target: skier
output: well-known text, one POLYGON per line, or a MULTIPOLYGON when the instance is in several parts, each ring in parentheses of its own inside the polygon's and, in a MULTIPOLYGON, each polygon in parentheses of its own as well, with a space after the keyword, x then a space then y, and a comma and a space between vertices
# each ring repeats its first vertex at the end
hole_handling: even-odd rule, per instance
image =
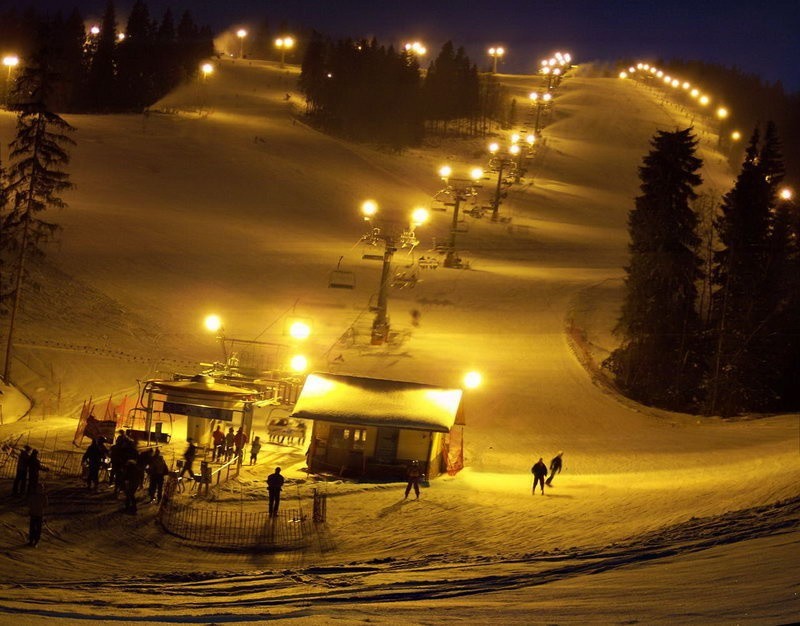
POLYGON ((562 467, 562 461, 563 451, 559 451, 557 455, 551 460, 550 465, 550 475, 545 482, 547 486, 552 486, 552 481, 554 477, 557 473, 561 473, 562 467))
POLYGON ((260 436, 256 436, 253 441, 251 445, 250 456, 250 465, 256 464, 258 455, 261 448, 260 436))
POLYGON ((406 500, 413 486, 416 499, 418 499, 420 494, 419 483, 421 475, 418 460, 413 460, 407 470, 406 476, 407 480, 407 484, 404 497, 406 500))
POLYGON ((284 478, 281 474, 281 468, 277 466, 273 474, 269 475, 266 481, 269 499, 269 518, 273 518, 277 517, 282 487, 284 483, 284 478))
POLYGON ((543 458, 540 457, 537 463, 532 466, 531 471, 534 476, 534 481, 532 491, 534 495, 538 484, 541 484, 541 492, 544 496, 544 482, 548 472, 547 465, 543 462, 543 458))
POLYGON ((15 495, 24 495, 27 490, 27 484, 28 470, 31 452, 31 448, 29 445, 25 445, 20 453, 18 457, 15 478, 13 483, 12 494, 15 495))

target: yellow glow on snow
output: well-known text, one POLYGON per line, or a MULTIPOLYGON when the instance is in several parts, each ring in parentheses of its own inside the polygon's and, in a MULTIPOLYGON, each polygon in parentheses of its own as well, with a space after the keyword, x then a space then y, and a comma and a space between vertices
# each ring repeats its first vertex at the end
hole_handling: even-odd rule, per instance
POLYGON ((450 390, 446 391, 440 390, 428 390, 424 393, 427 399, 449 412, 454 414, 457 410, 461 399, 461 392, 450 390))

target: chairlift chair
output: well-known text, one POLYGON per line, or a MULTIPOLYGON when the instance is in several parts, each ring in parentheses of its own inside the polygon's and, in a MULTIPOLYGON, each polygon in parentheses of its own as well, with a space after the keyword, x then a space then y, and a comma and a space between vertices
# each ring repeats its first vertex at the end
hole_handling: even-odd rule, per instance
POLYGON ((344 256, 340 256, 336 269, 331 271, 329 275, 329 288, 348 289, 355 289, 355 276, 353 272, 341 269, 341 263, 344 256))

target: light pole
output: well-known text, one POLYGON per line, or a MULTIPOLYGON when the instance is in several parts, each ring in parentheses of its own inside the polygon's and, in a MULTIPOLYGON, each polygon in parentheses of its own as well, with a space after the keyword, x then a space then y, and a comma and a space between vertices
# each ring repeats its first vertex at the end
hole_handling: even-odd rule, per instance
POLYGON ((236 34, 240 41, 239 59, 244 57, 243 53, 244 41, 248 33, 246 29, 239 29, 236 34))
POLYGON ((294 46, 294 39, 289 36, 278 38, 275 41, 275 46, 279 49, 281 54, 280 67, 284 69, 285 63, 285 57, 286 51, 292 49, 294 46))
POLYGON ((228 357, 225 342, 225 333, 221 318, 215 314, 210 314, 204 320, 204 325, 207 330, 216 334, 216 337, 220 344, 223 356, 223 366, 227 369, 228 363, 228 357))
POLYGON ((205 103, 205 84, 208 76, 214 72, 214 68, 213 64, 207 62, 200 65, 200 83, 198 87, 199 92, 198 97, 198 105, 201 109, 205 103))
POLYGON ((723 140, 723 134, 725 122, 729 115, 729 111, 725 107, 719 106, 716 111, 716 115, 719 121, 718 138, 718 149, 721 149, 723 140))
POLYGON ((491 58, 492 56, 492 73, 497 73, 497 67, 498 59, 503 57, 505 53, 505 48, 498 46, 493 46, 488 49, 488 53, 491 58))
POLYGON ((541 132, 541 126, 540 122, 542 109, 547 106, 552 99, 552 94, 548 92, 541 94, 536 92, 532 92, 528 95, 531 102, 536 108, 536 114, 534 128, 534 133, 538 136, 541 132))
POLYGON ((19 64, 19 58, 15 55, 10 55, 3 58, 3 64, 8 68, 5 91, 4 106, 8 107, 10 91, 11 91, 11 78, 13 69, 19 64))
POLYGON ((492 205, 492 212, 491 221, 498 221, 499 208, 501 199, 501 189, 504 167, 515 164, 514 156, 515 158, 520 152, 519 146, 515 144, 509 147, 509 156, 498 156, 499 144, 493 142, 488 148, 492 158, 490 162, 490 167, 497 170, 497 179, 494 197, 492 205))
POLYGON ((364 220, 372 226, 371 231, 362 237, 362 241, 375 245, 379 242, 383 242, 384 250, 382 261, 382 268, 378 294, 378 300, 373 309, 376 315, 373 321, 371 333, 371 345, 380 345, 385 343, 388 338, 390 327, 388 313, 388 290, 391 282, 390 278, 392 257, 399 247, 414 247, 419 243, 415 236, 415 228, 428 220, 428 213, 426 209, 414 209, 409 226, 403 229, 399 235, 390 228, 373 225, 372 220, 376 218, 379 209, 377 203, 371 200, 366 200, 362 205, 361 210, 364 220))
POLYGON ((460 203, 475 193, 474 191, 483 175, 483 171, 479 168, 473 168, 470 172, 470 177, 466 179, 460 178, 451 178, 452 168, 446 165, 439 169, 439 174, 446 186, 446 192, 453 197, 453 215, 451 225, 449 242, 445 258, 443 262, 444 267, 460 267, 461 264, 456 252, 456 235, 458 227, 458 222, 460 203))

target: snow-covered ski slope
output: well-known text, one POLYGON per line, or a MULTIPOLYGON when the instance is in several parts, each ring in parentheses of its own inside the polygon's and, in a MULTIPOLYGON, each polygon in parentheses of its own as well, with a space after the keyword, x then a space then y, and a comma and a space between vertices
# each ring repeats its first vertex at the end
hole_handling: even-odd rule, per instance
MULTIPOLYGON (((656 411, 632 404, 594 384, 564 333, 569 318, 596 337, 605 337, 618 305, 618 286, 627 253, 626 217, 637 191, 637 168, 655 130, 687 126, 685 114, 634 83, 579 74, 562 82, 546 132, 547 144, 529 177, 509 191, 501 223, 469 219, 457 242, 471 270, 423 270, 416 288, 391 291, 390 316, 400 339, 393 346, 369 347, 362 334, 372 318, 366 307, 378 284, 379 265, 362 260, 360 202, 372 197, 397 220, 441 187, 435 170, 447 160, 457 171, 486 163, 484 142, 439 141, 440 145, 394 155, 336 140, 292 120, 303 104, 293 86, 297 73, 258 62, 224 61, 205 83, 188 85, 166 98, 147 116, 70 116, 78 131, 70 173, 77 186, 57 220, 64 226, 62 242, 50 258, 96 302, 106 293, 119 309, 105 303, 97 322, 64 294, 58 323, 37 324, 35 310, 25 317, 31 344, 20 352, 36 365, 20 372, 38 386, 55 369, 68 397, 116 392, 105 383, 148 373, 154 351, 167 359, 215 359, 217 346, 200 328, 205 313, 221 314, 229 337, 281 341, 287 311, 313 319, 314 335, 307 352, 315 369, 453 385, 471 368, 483 372, 484 386, 466 393, 466 470, 432 482, 419 501, 403 503, 401 486, 328 483, 330 550, 274 555, 205 551, 161 534, 146 511, 136 519, 91 506, 33 552, 17 545, 25 520, 13 503, 3 503, 0 612, 15 623, 115 621, 125 622, 240 623, 285 616, 299 623, 442 623, 785 623, 798 619, 800 432, 797 414, 731 422, 656 411), (565 469, 545 496, 530 494, 530 466, 541 456, 547 461, 564 449, 565 469), (122 356, 37 346, 37 341, 58 341, 67 330, 89 344, 125 345, 122 356), (357 279, 354 291, 327 289, 328 275, 340 258, 357 279), (350 343, 336 342, 351 324, 358 333, 350 343)), ((304 478, 302 455, 266 445, 263 464, 244 473, 240 489, 250 510, 266 506, 263 479, 279 463, 289 478, 304 478)), ((723 193, 732 179, 713 150, 711 129, 698 124, 708 184, 723 193)), ((420 255, 447 235, 451 215, 434 212, 432 223, 418 228, 420 255)), ((536 77, 502 76, 524 103, 536 77)), ((0 136, 10 140, 13 118, 2 114, 0 136)), ((75 428, 67 412, 48 423, 75 428)), ((399 266, 410 261, 404 251, 395 256, 399 266)), ((485 180, 484 201, 495 183, 485 180)), ((4 425, 4 435, 24 428, 4 425)))

